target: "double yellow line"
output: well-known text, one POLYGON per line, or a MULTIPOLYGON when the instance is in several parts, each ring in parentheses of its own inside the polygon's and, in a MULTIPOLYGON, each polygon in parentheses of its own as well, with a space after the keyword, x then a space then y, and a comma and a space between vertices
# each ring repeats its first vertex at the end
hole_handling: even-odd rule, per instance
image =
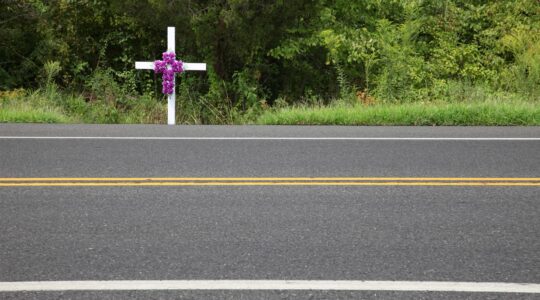
POLYGON ((540 178, 500 178, 496 177, 480 178, 440 177, 162 177, 135 178, 131 177, 92 178, 86 177, 52 177, 50 178, 0 178, 0 187, 32 187, 107 186, 226 186, 540 186, 540 178))

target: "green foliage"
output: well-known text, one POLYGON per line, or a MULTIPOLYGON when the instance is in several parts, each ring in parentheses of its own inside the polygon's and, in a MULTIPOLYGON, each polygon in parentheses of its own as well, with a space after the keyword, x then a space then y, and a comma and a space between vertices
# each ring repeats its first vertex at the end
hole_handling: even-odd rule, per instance
POLYGON ((21 122, 42 123, 65 123, 73 121, 73 119, 65 115, 62 110, 53 103, 45 101, 43 97, 36 97, 36 93, 27 94, 27 92, 21 89, 8 92, 0 92, 0 123, 7 122, 17 123, 21 122))
POLYGON ((32 91, 17 90, 8 92, 0 92, 0 122, 60 123, 149 123, 162 124, 166 123, 166 105, 156 102, 154 97, 147 95, 142 95, 135 98, 128 98, 120 103, 110 103, 99 98, 88 102, 82 95, 62 93, 53 88, 51 89, 39 89, 32 91))
POLYGON ((248 108, 256 108, 260 104, 258 101, 259 97, 258 92, 258 88, 252 77, 248 72, 244 71, 245 72, 235 72, 233 75, 233 83, 236 89, 236 93, 239 99, 238 103, 241 103, 242 110, 246 110, 248 108))
POLYGON ((540 93, 540 29, 533 31, 522 28, 515 28, 508 34, 502 37, 501 41, 503 49, 511 53, 516 62, 503 71, 501 76, 502 81, 509 90, 528 93, 529 95, 539 97, 540 93))
POLYGON ((401 103, 443 101, 466 101, 468 92, 487 99, 498 93, 510 93, 529 101, 538 101, 540 92, 540 5, 537 0, 413 0, 298 0, 276 1, 234 0, 172 1, 106 0, 56 1, 34 0, 0 0, 0 90, 34 89, 64 112, 86 122, 163 122, 162 112, 166 101, 160 92, 161 79, 150 71, 134 70, 134 61, 159 59, 166 46, 166 26, 177 27, 177 54, 183 61, 203 61, 208 63, 208 73, 187 72, 178 78, 177 122, 202 124, 215 123, 228 124, 253 120, 270 106, 296 105, 303 103, 326 105, 332 102, 351 104, 368 98, 378 103, 401 103))
POLYGON ((54 80, 53 82, 54 79, 58 74, 61 70, 60 63, 57 61, 47 61, 44 66, 45 78, 45 86, 48 87, 55 85, 54 80))
POLYGON ((256 124, 267 125, 398 125, 402 126, 417 125, 432 126, 436 125, 451 126, 494 125, 500 126, 517 125, 530 125, 535 126, 540 125, 540 107, 534 104, 520 101, 514 102, 488 102, 460 103, 426 103, 384 104, 373 106, 346 106, 340 105, 324 107, 304 107, 286 108, 275 111, 269 111, 263 114, 256 120, 256 124))

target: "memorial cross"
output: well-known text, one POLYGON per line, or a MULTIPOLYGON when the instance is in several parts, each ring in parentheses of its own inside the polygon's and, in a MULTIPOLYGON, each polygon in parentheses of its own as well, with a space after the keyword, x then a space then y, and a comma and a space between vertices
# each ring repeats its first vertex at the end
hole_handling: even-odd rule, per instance
POLYGON ((148 69, 153 70, 157 73, 162 73, 163 83, 163 87, 162 92, 168 95, 168 125, 175 125, 175 73, 180 73, 184 71, 206 71, 206 63, 185 63, 181 61, 177 61, 175 58, 175 27, 167 27, 167 52, 163 53, 163 61, 145 62, 135 62, 135 69, 148 69))

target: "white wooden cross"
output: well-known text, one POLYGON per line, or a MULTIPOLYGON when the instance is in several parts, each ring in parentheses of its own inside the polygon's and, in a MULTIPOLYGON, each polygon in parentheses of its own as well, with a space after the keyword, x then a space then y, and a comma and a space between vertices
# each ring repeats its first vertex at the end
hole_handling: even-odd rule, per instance
MULTIPOLYGON (((175 93, 174 78, 173 80, 173 89, 172 94, 168 94, 168 125, 175 125, 175 93)), ((167 27, 167 52, 175 52, 175 27, 167 27)), ((187 63, 183 62, 183 71, 206 71, 206 63, 187 63)), ((154 70, 154 62, 135 62, 135 69, 145 69, 154 70)), ((167 69, 171 69, 171 65, 167 65, 167 69)))

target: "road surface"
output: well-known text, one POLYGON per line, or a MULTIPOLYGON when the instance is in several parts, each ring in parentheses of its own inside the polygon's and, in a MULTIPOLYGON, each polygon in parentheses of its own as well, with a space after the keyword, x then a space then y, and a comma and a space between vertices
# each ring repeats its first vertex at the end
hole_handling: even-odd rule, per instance
POLYGON ((335 298, 456 299, 539 299, 540 289, 540 127, 368 127, 190 126, 4 125, 0 126, 0 299, 113 298, 268 298, 335 298), (183 284, 204 284, 204 280, 236 286, 240 290, 177 288, 183 284), (134 290, 155 280, 183 281, 170 291, 162 287, 134 290), (318 284, 320 288, 295 290, 288 280, 297 280, 299 284, 318 284), (525 284, 533 293, 514 292, 509 284, 525 284), (433 281, 457 285, 455 292, 444 285, 438 291, 433 281), (381 281, 380 291, 359 281, 381 281), (54 291, 44 291, 48 284, 65 284, 54 291), (85 283, 98 285, 96 292, 79 286, 85 283), (467 288, 479 289, 484 283, 488 292, 467 292, 467 288), (46 282, 31 292, 31 282, 46 282), (98 290, 100 285, 110 284, 111 291, 98 290), (267 280, 279 287, 264 288, 267 280), (411 284, 411 290, 399 291, 405 284, 411 284), (13 291, 16 282, 25 291, 13 291), (249 291, 241 284, 253 284, 249 291), (335 288, 338 283, 351 289, 335 288))

